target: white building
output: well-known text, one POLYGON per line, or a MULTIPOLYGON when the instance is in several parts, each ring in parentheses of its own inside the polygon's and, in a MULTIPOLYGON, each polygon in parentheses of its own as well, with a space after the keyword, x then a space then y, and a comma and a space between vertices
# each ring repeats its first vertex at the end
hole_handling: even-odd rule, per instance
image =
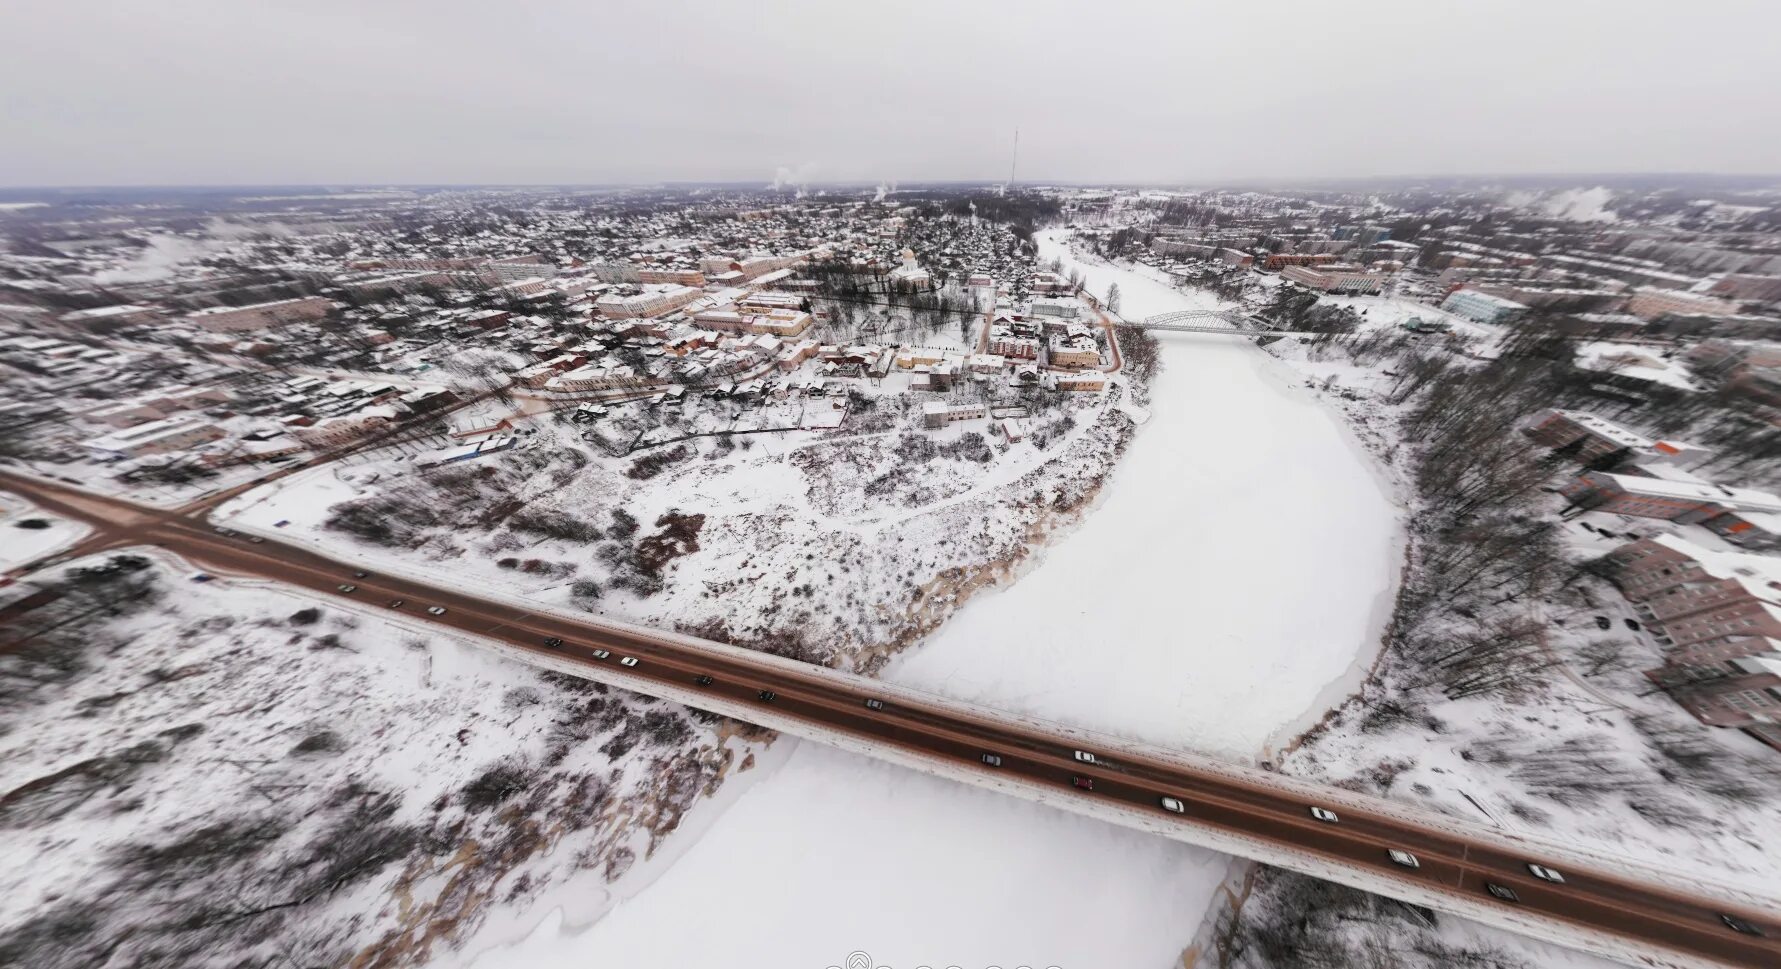
POLYGON ((1521 303, 1473 290, 1462 289, 1451 293, 1441 305, 1441 309, 1480 323, 1505 323, 1520 317, 1529 308, 1521 303))
POLYGON ((154 421, 92 439, 84 444, 90 455, 96 461, 114 461, 181 451, 197 445, 222 439, 226 435, 214 422, 200 418, 180 417, 154 421))

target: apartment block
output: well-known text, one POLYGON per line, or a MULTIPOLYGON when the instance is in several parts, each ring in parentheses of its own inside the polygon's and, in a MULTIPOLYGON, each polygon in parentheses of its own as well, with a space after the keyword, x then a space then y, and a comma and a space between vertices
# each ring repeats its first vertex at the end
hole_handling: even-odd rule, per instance
POLYGON ((1332 263, 1318 267, 1296 265, 1288 266, 1281 270, 1282 278, 1320 291, 1357 294, 1371 294, 1380 292, 1387 277, 1383 274, 1370 272, 1356 266, 1332 263))
POLYGON ((273 325, 322 319, 335 309, 336 303, 323 297, 303 297, 236 307, 212 307, 192 312, 185 317, 186 321, 214 332, 236 332, 260 329, 273 325))

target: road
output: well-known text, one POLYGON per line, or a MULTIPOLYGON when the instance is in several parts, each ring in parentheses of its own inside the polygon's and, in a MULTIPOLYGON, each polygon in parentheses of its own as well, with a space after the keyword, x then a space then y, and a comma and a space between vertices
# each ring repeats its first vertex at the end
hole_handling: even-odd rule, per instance
POLYGON ((1618 938, 1619 948, 1591 948, 1615 956, 1667 957, 1675 965, 1781 966, 1781 913, 1664 885, 1661 872, 1635 877, 1484 828, 1345 792, 1325 791, 1268 773, 1127 748, 1094 748, 1064 729, 903 691, 868 679, 682 637, 540 611, 398 576, 375 574, 355 578, 357 567, 292 544, 223 534, 185 512, 145 508, 64 485, 0 472, 0 486, 23 495, 48 511, 87 521, 96 531, 70 555, 141 545, 158 545, 209 572, 275 581, 374 611, 381 610, 525 650, 542 662, 647 693, 654 692, 747 720, 755 710, 764 724, 907 761, 938 762, 954 774, 969 771, 1084 813, 1108 809, 1185 840, 1214 846, 1585 948, 1573 935, 1618 938), (1743 935, 1724 924, 1726 913, 1757 926, 1767 937, 1743 935), (1534 877, 1529 862, 1562 872, 1562 885, 1534 877), (1406 868, 1387 857, 1387 848, 1413 853, 1418 867, 1406 868), (1334 823, 1315 819, 1309 808, 1322 804, 1338 812, 1334 823), (1491 885, 1514 893, 1513 902, 1492 895, 1491 885))

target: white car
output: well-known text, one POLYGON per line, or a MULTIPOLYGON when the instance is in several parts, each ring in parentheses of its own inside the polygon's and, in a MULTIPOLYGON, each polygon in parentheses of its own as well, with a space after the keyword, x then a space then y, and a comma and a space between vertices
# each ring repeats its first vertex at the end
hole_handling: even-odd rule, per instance
POLYGON ((1097 763, 1097 758, 1093 753, 1076 749, 1074 752, 1074 759, 1079 762, 1088 763, 1097 763))
POLYGON ((1530 863, 1526 866, 1530 873, 1536 877, 1549 882, 1562 884, 1566 881, 1562 874, 1554 870, 1540 865, 1530 863))
POLYGON ((435 606, 428 607, 427 612, 432 615, 437 616, 444 615, 447 611, 445 607, 435 605, 435 606))
POLYGON ((639 661, 637 658, 627 656, 620 659, 620 665, 627 667, 634 667, 638 665, 639 661))
POLYGON ((608 659, 611 655, 609 651, 602 649, 595 649, 591 651, 591 655, 596 659, 603 660, 608 659))
POLYGON ((1181 814, 1185 813, 1185 804, 1180 800, 1173 797, 1165 796, 1160 799, 1160 803, 1163 808, 1173 813, 1181 814))
POLYGON ((1331 823, 1337 823, 1339 819, 1336 813, 1325 808, 1313 806, 1309 808, 1310 815, 1320 821, 1331 823))
POLYGON ((1411 853, 1397 849, 1388 849, 1387 853, 1390 860, 1399 865, 1410 868, 1420 868, 1418 859, 1411 853))

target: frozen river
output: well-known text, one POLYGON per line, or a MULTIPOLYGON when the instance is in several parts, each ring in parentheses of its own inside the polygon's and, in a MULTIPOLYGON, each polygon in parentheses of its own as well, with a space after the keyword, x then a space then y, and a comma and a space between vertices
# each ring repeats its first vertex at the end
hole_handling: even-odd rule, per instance
MULTIPOLYGON (((1079 725, 1234 758, 1256 758, 1269 740, 1331 704, 1375 652, 1401 555, 1395 509, 1366 457, 1332 412, 1320 405, 1285 368, 1245 340, 1215 335, 1158 333, 1164 363, 1153 387, 1150 417, 1115 470, 1101 504, 1078 530, 1051 545, 1040 564, 1012 587, 968 604, 931 641, 893 664, 887 675, 899 683, 1079 725)), ((1118 282, 1124 316, 1135 319, 1173 310, 1219 308, 1211 296, 1181 293, 1143 273, 1074 261, 1097 296, 1118 282)), ((1067 255, 1054 231, 1041 234, 1041 259, 1067 255)))
MULTIPOLYGON (((1092 513, 1011 587, 973 599, 928 643, 894 663, 885 675, 905 685, 1162 743, 1248 759, 1337 700, 1375 651, 1401 555, 1395 510, 1358 445, 1282 367, 1246 342, 1229 337, 1163 334, 1163 367, 1152 392, 1151 413, 1092 513)), ((1167 966, 1193 936, 1227 867, 1221 856, 805 743, 739 797, 657 880, 583 932, 564 932, 556 915, 515 950, 491 951, 479 967, 726 966, 822 969, 860 949, 881 965, 1167 966)), ((1133 271, 1080 263, 1097 296, 1117 280, 1128 317, 1215 305, 1133 271)), ((1041 234, 1041 257, 1065 256, 1058 232, 1041 234)))

